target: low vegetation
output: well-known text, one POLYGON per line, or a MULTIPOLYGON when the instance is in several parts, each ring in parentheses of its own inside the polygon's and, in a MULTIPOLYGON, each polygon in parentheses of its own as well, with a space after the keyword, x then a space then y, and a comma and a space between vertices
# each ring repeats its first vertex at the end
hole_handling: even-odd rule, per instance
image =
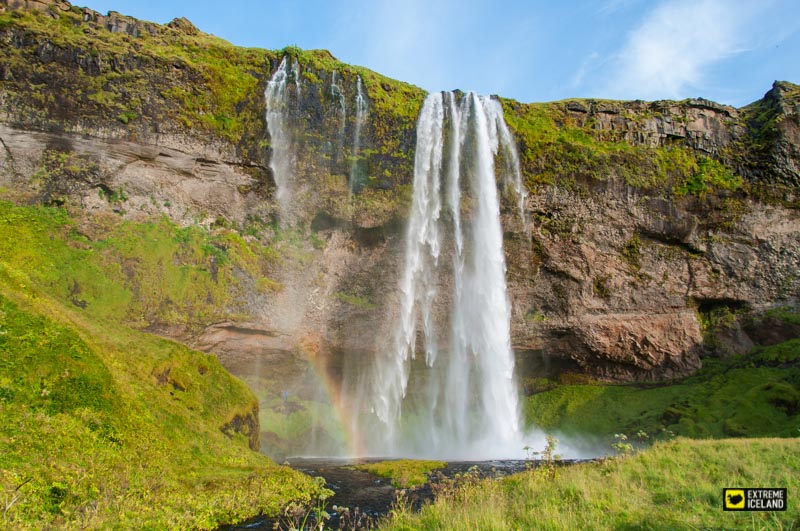
POLYGON ((341 292, 334 294, 341 302, 360 309, 367 310, 375 309, 378 306, 367 297, 348 293, 341 292))
MULTIPOLYGON (((98 216, 80 223, 82 217, 63 208, 18 206, 0 200, 0 254, 2 262, 15 269, 26 270, 32 282, 45 291, 97 318, 112 319, 139 327, 156 323, 198 326, 235 314, 236 298, 246 289, 245 278, 267 278, 271 263, 277 259, 276 251, 253 240, 246 241, 236 231, 225 228, 205 229, 197 226, 181 227, 165 217, 148 223, 125 221, 116 215, 98 216)), ((273 289, 273 284, 260 283, 265 293, 273 289)))
POLYGON ((426 529, 476 529, 495 530, 518 529, 633 529, 763 528, 792 529, 800 517, 800 507, 790 499, 800 486, 800 439, 763 439, 693 440, 681 439, 657 443, 653 448, 634 455, 556 469, 553 475, 539 473, 535 470, 498 480, 467 480, 441 492, 434 502, 415 513, 408 507, 398 506, 381 528, 399 530, 426 529), (722 488, 738 486, 745 487, 770 486, 788 488, 790 498, 786 512, 727 512, 722 510, 722 488))
POLYGON ((365 471, 378 476, 391 479, 393 486, 397 488, 406 488, 424 485, 428 481, 428 477, 431 472, 445 467, 446 463, 441 461, 398 459, 400 460, 394 460, 356 465, 352 468, 365 471))
MULTIPOLYGON (((702 155, 687 147, 679 145, 667 145, 656 147, 633 144, 618 131, 595 128, 592 117, 582 121, 570 116, 567 110, 570 102, 522 104, 509 100, 503 100, 507 122, 521 145, 522 166, 527 179, 528 188, 534 192, 538 186, 555 184, 574 188, 577 181, 605 181, 618 177, 630 185, 646 191, 678 198, 689 196, 700 199, 724 191, 730 192, 742 189, 745 183, 719 160, 702 155)), ((604 102, 632 123, 647 117, 646 112, 629 110, 620 102, 604 102)))
POLYGON ((544 391, 528 397, 525 407, 526 418, 529 423, 545 430, 607 442, 617 433, 635 433, 641 430, 652 435, 671 434, 700 438, 779 436, 797 437, 800 421, 800 339, 794 339, 781 344, 758 348, 751 354, 720 359, 705 359, 703 368, 691 377, 659 385, 605 385, 597 383, 563 384, 556 382, 537 382, 544 391))
POLYGON ((223 428, 256 414, 256 400, 244 384, 232 378, 213 357, 190 350, 178 344, 89 317, 79 309, 69 307, 38 290, 30 277, 0 260, 0 402, 0 526, 10 529, 41 528, 190 528, 211 529, 220 524, 239 521, 260 511, 274 515, 291 500, 308 501, 320 494, 320 486, 303 475, 274 464, 265 457, 249 449, 252 433, 223 428))

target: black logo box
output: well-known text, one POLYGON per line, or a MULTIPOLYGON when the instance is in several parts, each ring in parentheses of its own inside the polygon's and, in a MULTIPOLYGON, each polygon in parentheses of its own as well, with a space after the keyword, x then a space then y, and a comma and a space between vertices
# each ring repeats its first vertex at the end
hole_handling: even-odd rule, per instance
POLYGON ((785 511, 787 506, 787 488, 743 488, 723 488, 723 510, 728 511, 785 511), (729 508, 726 502, 729 491, 744 492, 744 507, 740 508, 729 508))

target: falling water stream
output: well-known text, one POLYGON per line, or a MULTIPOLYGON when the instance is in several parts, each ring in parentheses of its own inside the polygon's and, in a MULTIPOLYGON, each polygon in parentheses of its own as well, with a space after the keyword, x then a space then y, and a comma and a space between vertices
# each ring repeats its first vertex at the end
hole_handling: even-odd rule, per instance
POLYGON ((291 198, 291 186, 293 181, 294 161, 294 153, 289 128, 289 120, 290 94, 287 90, 287 85, 290 80, 295 83, 298 98, 300 94, 299 69, 297 63, 290 67, 291 60, 284 57, 269 81, 265 91, 266 109, 266 119, 270 138, 272 153, 270 160, 270 166, 276 186, 276 196, 281 220, 287 220, 291 198))
POLYGON ((361 147, 361 134, 364 123, 367 117, 368 109, 368 105, 366 97, 363 90, 362 80, 359 74, 357 77, 356 90, 357 88, 356 98, 356 107, 353 148, 352 153, 352 160, 349 181, 349 189, 351 196, 354 191, 356 185, 356 181, 358 177, 358 159, 361 147))
POLYGON ((398 290, 399 306, 391 342, 374 360, 368 379, 359 383, 363 393, 359 400, 379 422, 363 418, 356 428, 369 455, 379 455, 482 459, 525 455, 510 337, 510 303, 506 292, 505 265, 495 160, 499 153, 509 162, 510 175, 504 176, 515 189, 521 190, 516 152, 498 101, 470 93, 460 99, 453 93, 433 93, 425 99, 418 121, 412 204, 405 239, 405 252, 398 290))
MULTIPOLYGON (((406 232, 391 334, 372 359, 360 361, 357 378, 348 378, 343 384, 347 411, 352 418, 349 433, 366 455, 479 459, 524 457, 524 445, 510 334, 511 310, 506 288, 503 236, 500 217, 500 189, 515 191, 522 221, 524 198, 516 149, 499 101, 478 94, 432 93, 425 100, 418 119, 412 199, 406 232)), ((294 148, 289 130, 289 108, 302 97, 298 62, 284 57, 264 90, 272 152, 270 164, 277 187, 276 194, 282 220, 289 220, 294 164, 294 148), (287 89, 292 82, 296 91, 287 89)), ((361 130, 367 114, 367 103, 360 76, 356 78, 355 117, 350 188, 353 193, 361 130)), ((330 93, 336 103, 342 144, 347 110, 341 75, 332 71, 330 93)))
MULTIPOLYGON (((498 101, 481 95, 444 92, 427 95, 418 118, 411 208, 404 238, 396 300, 390 316, 392 332, 372 357, 361 357, 342 383, 342 404, 350 416, 349 435, 358 441, 358 458, 422 457, 447 459, 446 476, 482 467, 491 475, 511 473, 527 466, 525 447, 531 440, 523 433, 510 332, 511 309, 505 277, 506 269, 500 213, 501 189, 514 191, 521 221, 527 228, 518 154, 498 101)), ((272 155, 270 164, 278 188, 277 196, 282 215, 288 207, 294 163, 288 127, 290 96, 300 98, 299 66, 284 57, 265 90, 272 155), (293 95, 286 88, 290 81, 297 86, 293 95)), ((387 513, 396 493, 385 480, 351 469, 349 461, 330 457, 322 459, 295 458, 291 465, 312 475, 324 475, 335 494, 332 503, 353 507, 358 506, 372 519, 387 513)), ((356 161, 361 147, 360 134, 368 112, 367 101, 358 76, 350 185, 352 195, 357 177, 356 161)), ((346 114, 345 97, 336 72, 332 74, 331 95, 337 98, 343 125, 346 114)), ((260 517, 234 529, 267 528, 277 523, 260 517)), ((415 493, 418 504, 432 496, 430 485, 415 493)))
MULTIPOLYGON (((510 335, 510 302, 507 296, 498 180, 522 194, 517 155, 498 101, 471 93, 460 97, 453 93, 437 93, 427 96, 418 119, 412 204, 404 241, 404 255, 398 289, 398 307, 393 334, 383 355, 377 355, 359 383, 349 391, 354 401, 349 405, 356 419, 351 427, 360 436, 365 454, 382 457, 437 457, 450 461, 441 478, 468 472, 493 477, 525 469, 531 462, 517 460, 525 455, 510 335), (505 173, 496 167, 495 160, 504 160, 505 173)), ((312 475, 323 475, 334 494, 330 503, 351 508, 367 524, 388 513, 397 493, 386 480, 351 468, 351 460, 294 458, 292 466, 312 475)), ((433 497, 432 487, 428 484, 409 493, 414 508, 433 497)), ((238 529, 267 528, 282 522, 257 517, 238 529)), ((328 509, 331 519, 325 524, 337 528, 346 523, 340 509, 332 505, 328 509)))
POLYGON ((338 101, 337 113, 339 122, 339 127, 337 139, 337 148, 333 158, 339 158, 343 152, 347 113, 346 102, 346 98, 343 89, 340 85, 341 81, 341 77, 336 70, 332 70, 330 90, 331 97, 338 101))

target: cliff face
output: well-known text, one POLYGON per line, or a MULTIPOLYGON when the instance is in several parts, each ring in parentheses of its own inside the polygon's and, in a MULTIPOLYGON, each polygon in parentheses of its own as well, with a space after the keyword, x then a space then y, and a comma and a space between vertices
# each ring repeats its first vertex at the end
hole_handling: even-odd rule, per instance
MULTIPOLYGON (((121 319, 216 353, 245 377, 256 358, 267 356, 272 367, 317 367, 335 378, 348 362, 383 348, 395 310, 398 267, 402 260, 402 230, 411 191, 416 116, 423 97, 421 90, 337 61, 326 52, 268 51, 236 48, 200 32, 184 19, 163 27, 111 13, 107 17, 63 2, 6 0, 0 18, 0 187, 3 197, 22 204, 63 205, 90 241, 101 242, 108 224, 149 222, 163 216, 183 227, 200 226, 215 238, 240 238, 241 249, 269 248, 269 257, 250 269, 230 256, 231 243, 215 243, 198 258, 198 271, 212 286, 223 273, 230 282, 213 300, 215 311, 174 317, 169 308, 176 301, 163 296, 146 315, 122 310, 121 319), (279 225, 263 91, 283 56, 298 64, 300 86, 287 114, 295 158, 290 227, 279 225), (362 78, 369 107, 358 154, 354 153, 356 78, 362 78), (334 70, 346 105, 332 89, 334 70), (358 176, 352 194, 348 181, 358 176)), ((800 222, 798 218, 798 86, 777 82, 764 99, 740 110, 703 100, 647 103, 577 100, 535 105, 501 100, 518 144, 529 193, 525 208, 533 224, 528 233, 516 218, 514 198, 506 197, 503 212, 509 290, 513 308, 512 338, 523 377, 568 371, 616 381, 651 380, 688 374, 700 366, 702 356, 744 350, 765 338, 751 318, 775 306, 795 305, 800 288, 800 222)), ((313 384, 290 381, 304 371, 293 370, 282 377, 265 375, 270 384, 311 394, 313 384)), ((128 261, 119 280, 137 293, 136 260, 128 261)))

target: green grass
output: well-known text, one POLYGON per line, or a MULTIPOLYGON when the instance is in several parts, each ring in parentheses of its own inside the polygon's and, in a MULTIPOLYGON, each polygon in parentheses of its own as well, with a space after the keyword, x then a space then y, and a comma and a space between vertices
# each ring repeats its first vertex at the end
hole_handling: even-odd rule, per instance
POLYGON ((250 434, 245 431, 227 437, 221 430, 235 418, 253 418, 257 410, 255 398, 243 383, 231 377, 212 356, 192 351, 181 345, 86 316, 33 288, 34 282, 22 272, 0 262, 0 393, 0 498, 3 502, 2 527, 12 529, 134 528, 141 529, 188 528, 209 529, 263 512, 275 514, 292 499, 307 501, 320 493, 319 486, 305 476, 278 466, 248 447, 250 434))
POLYGON ((736 175, 727 167, 718 161, 704 156, 698 156, 693 160, 686 164, 679 170, 683 172, 683 178, 678 180, 673 188, 674 194, 678 197, 693 195, 701 198, 718 190, 734 191, 743 188, 744 182, 741 176, 736 175))
POLYGON ((706 359, 704 368, 691 377, 662 385, 607 385, 597 384, 561 385, 526 398, 525 411, 527 422, 544 430, 593 437, 609 442, 615 433, 632 434, 642 430, 653 436, 669 431, 689 437, 774 436, 788 437, 797 436, 800 422, 800 341, 796 339, 777 345, 759 348, 751 354, 722 360, 706 359))
POLYGON ((773 317, 781 320, 789 324, 800 325, 800 311, 787 305, 786 307, 780 307, 769 310, 765 313, 764 317, 773 317))
MULTIPOLYGON (((723 190, 734 191, 744 188, 743 180, 729 168, 717 160, 698 154, 689 148, 676 146, 652 147, 632 145, 620 137, 614 137, 612 131, 593 130, 591 120, 584 124, 580 124, 571 119, 566 111, 566 102, 523 104, 503 99, 506 121, 520 144, 521 161, 528 187, 533 192, 540 185, 556 184, 560 186, 575 187, 575 179, 603 181, 619 177, 629 184, 648 191, 663 193, 679 198, 689 195, 702 199, 723 190)), ((616 102, 617 109, 633 121, 642 117, 624 108, 622 103, 616 102)))
POLYGON ((200 326, 221 316, 232 317, 245 275, 257 279, 275 258, 275 251, 225 228, 180 227, 166 218, 145 223, 125 221, 114 214, 85 219, 63 208, 18 206, 0 200, 0 362, 0 501, 9 508, 0 519, 0 528, 212 528, 264 512, 275 514, 292 499, 307 500, 319 493, 319 486, 304 476, 279 467, 247 447, 256 442, 257 401, 245 384, 231 377, 213 357, 132 329, 155 323, 200 326), (236 419, 252 422, 237 434, 225 427, 236 419))
POLYGON ((507 122, 521 146, 520 152, 522 167, 530 190, 535 191, 536 186, 556 183, 562 180, 582 176, 589 176, 603 180, 607 179, 610 175, 612 163, 622 168, 621 162, 630 161, 631 165, 638 164, 645 156, 645 152, 622 141, 598 141, 579 126, 564 125, 560 127, 557 123, 562 118, 560 105, 556 103, 532 104, 520 104, 511 100, 502 100, 507 122))
POLYGON ((421 460, 399 459, 401 460, 394 460, 363 464, 352 466, 358 470, 362 470, 383 477, 391 479, 393 486, 397 488, 406 488, 424 485, 428 480, 428 475, 434 471, 445 467, 446 463, 441 461, 421 460))
POLYGON ((370 310, 374 309, 378 306, 367 297, 341 292, 337 292, 335 295, 340 301, 360 309, 370 310))
MULTIPOLYGON (((17 206, 0 200, 0 254, 4 263, 13 268, 26 270, 36 285, 66 302, 80 307, 91 316, 118 320, 138 327, 156 323, 178 324, 195 327, 220 319, 235 316, 236 300, 243 296, 247 288, 242 279, 243 274, 252 279, 266 278, 270 265, 277 257, 275 250, 254 241, 246 241, 232 229, 221 228, 210 230, 195 226, 182 228, 166 218, 148 222, 124 221, 115 216, 94 218, 86 223, 75 222, 80 217, 60 208, 17 206)), ((259 284, 267 292, 272 285, 263 281, 259 284)))
POLYGON ((468 480, 442 491, 433 503, 414 514, 409 507, 396 508, 392 515, 380 528, 400 530, 425 529, 459 530, 464 529, 500 530, 513 529, 686 529, 717 528, 792 529, 800 519, 800 507, 793 499, 800 486, 800 439, 765 439, 710 441, 679 439, 661 443, 633 457, 610 459, 597 463, 579 465, 557 470, 554 480, 533 470, 501 480, 468 480), (737 487, 787 487, 789 495, 786 512, 726 512, 722 510, 722 488, 737 487))

